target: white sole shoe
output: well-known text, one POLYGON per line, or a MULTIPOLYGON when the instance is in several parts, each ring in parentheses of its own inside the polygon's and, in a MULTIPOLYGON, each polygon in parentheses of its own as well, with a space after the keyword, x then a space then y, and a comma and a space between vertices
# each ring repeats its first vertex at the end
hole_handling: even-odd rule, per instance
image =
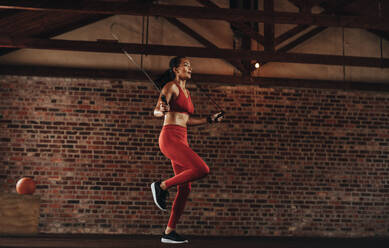
POLYGON ((188 240, 180 241, 176 241, 168 239, 162 238, 161 237, 161 241, 162 243, 171 244, 176 244, 189 243, 189 242, 188 240))
POLYGON ((156 192, 155 187, 156 182, 155 182, 151 184, 151 189, 153 197, 154 202, 160 210, 164 211, 168 211, 167 210, 162 208, 159 204, 157 200, 156 192))

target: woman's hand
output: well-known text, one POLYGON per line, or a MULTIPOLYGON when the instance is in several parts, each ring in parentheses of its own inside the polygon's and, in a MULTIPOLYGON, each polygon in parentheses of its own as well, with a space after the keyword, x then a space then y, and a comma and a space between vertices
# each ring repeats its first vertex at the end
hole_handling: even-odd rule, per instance
POLYGON ((162 117, 163 116, 168 112, 170 111, 170 107, 168 103, 167 102, 166 97, 165 95, 161 95, 161 98, 154 111, 154 116, 158 117, 162 117))
POLYGON ((221 122, 223 120, 224 116, 224 112, 218 112, 218 113, 208 116, 207 121, 207 122, 211 124, 217 122, 221 122))
POLYGON ((159 106, 159 110, 163 113, 165 114, 170 111, 170 107, 168 103, 167 105, 167 102, 163 101, 161 101, 159 106))

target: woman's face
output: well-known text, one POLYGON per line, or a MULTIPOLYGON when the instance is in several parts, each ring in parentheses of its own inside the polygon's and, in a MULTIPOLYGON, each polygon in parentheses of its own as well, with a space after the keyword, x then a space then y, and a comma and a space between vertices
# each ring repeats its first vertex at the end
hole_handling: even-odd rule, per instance
POLYGON ((182 80, 187 80, 191 78, 192 69, 191 64, 188 58, 183 58, 181 61, 179 66, 175 68, 174 69, 175 72, 177 77, 182 80))

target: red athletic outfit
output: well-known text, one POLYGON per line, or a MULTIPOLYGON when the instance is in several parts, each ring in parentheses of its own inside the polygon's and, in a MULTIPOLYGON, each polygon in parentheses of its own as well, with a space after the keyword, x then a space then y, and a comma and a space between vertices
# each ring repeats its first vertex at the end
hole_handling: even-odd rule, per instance
MULTIPOLYGON (((190 182, 203 177, 209 173, 209 168, 205 162, 189 147, 187 140, 187 128, 177 125, 164 125, 160 134, 159 141, 160 149, 165 156, 171 160, 172 165, 175 176, 165 181, 165 183, 168 188, 177 184, 177 194, 173 203, 170 218, 168 224, 169 227, 174 229, 184 209, 191 187, 190 182)), ((170 108, 172 112, 184 112, 193 115, 194 109, 190 96, 186 97, 180 86, 178 98, 170 101, 170 108)))

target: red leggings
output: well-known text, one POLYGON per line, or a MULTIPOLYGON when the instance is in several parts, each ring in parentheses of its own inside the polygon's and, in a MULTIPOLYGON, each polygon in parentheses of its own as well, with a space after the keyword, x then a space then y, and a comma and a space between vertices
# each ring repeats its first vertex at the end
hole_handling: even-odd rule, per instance
POLYGON ((159 143, 160 149, 165 156, 171 160, 172 165, 175 176, 165 181, 167 188, 177 185, 177 194, 173 203, 170 218, 168 224, 169 227, 174 229, 185 207, 186 202, 191 189, 191 185, 190 182, 201 178, 209 174, 209 168, 205 162, 189 147, 187 140, 187 128, 176 125, 167 125, 163 127, 159 137, 159 143))

